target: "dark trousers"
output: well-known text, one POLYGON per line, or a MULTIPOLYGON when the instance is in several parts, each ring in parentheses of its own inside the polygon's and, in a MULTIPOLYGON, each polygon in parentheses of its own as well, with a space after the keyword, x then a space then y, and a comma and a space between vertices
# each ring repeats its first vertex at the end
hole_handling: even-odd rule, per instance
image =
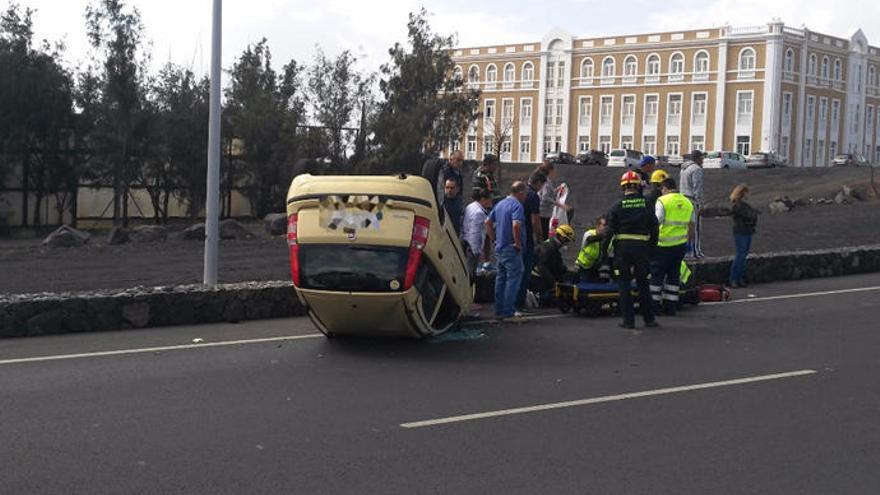
POLYGON ((652 274, 650 284, 653 302, 657 307, 662 303, 668 313, 674 313, 678 305, 680 285, 680 268, 687 249, 687 243, 676 246, 666 247, 657 247, 654 254, 652 274))
POLYGON ((545 240, 549 238, 549 225, 551 218, 552 217, 541 217, 542 240, 545 240))
POLYGON ((534 267, 535 259, 535 253, 533 247, 526 246, 523 250, 522 254, 523 264, 523 272, 519 290, 515 304, 517 310, 526 310, 526 300, 527 292, 530 286, 531 274, 534 267))
POLYGON ((639 294, 640 310, 646 324, 655 320, 651 300, 651 296, 649 284, 650 270, 650 249, 647 244, 639 242, 623 242, 615 243, 614 270, 618 282, 619 292, 619 305, 622 315, 624 324, 634 324, 634 303, 631 293, 631 280, 635 278, 639 294))
POLYGON ((750 250, 752 235, 748 234, 734 234, 735 245, 736 251, 736 255, 732 264, 730 272, 730 284, 741 283, 745 281, 746 259, 750 250))

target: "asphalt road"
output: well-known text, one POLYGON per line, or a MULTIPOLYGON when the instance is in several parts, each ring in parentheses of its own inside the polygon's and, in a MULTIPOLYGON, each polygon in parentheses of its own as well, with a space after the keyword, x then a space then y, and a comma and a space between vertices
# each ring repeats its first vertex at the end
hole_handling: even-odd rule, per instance
POLYGON ((280 493, 381 493, 814 494, 875 494, 880 492, 880 282, 879 274, 762 286, 735 293, 740 302, 706 305, 662 321, 663 331, 629 332, 618 329, 613 318, 549 317, 518 326, 476 326, 431 342, 324 340, 302 319, 0 341, 0 494, 280 493))

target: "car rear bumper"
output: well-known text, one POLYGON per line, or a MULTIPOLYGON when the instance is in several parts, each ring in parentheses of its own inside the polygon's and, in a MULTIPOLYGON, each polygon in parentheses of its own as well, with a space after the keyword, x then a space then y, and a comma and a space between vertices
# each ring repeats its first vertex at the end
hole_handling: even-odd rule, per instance
POLYGON ((405 292, 383 293, 355 293, 297 289, 301 301, 307 306, 313 322, 326 333, 337 335, 422 337, 429 333, 427 325, 416 308, 418 293, 414 288, 405 292))

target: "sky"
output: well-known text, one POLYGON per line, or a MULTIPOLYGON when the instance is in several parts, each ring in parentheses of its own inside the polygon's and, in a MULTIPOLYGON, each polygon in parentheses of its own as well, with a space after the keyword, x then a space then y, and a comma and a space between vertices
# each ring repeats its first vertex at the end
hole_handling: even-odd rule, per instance
MULTIPOLYGON (((347 48, 359 56, 362 69, 375 70, 388 60, 387 50, 396 42, 405 42, 407 14, 423 6, 429 10, 432 29, 442 34, 457 34, 460 46, 468 46, 538 41, 551 29, 559 26, 577 36, 601 36, 719 26, 728 23, 735 26, 762 25, 777 17, 789 24, 847 38, 861 27, 873 46, 880 46, 880 3, 861 0, 630 0, 601 1, 587 0, 546 1, 500 0, 382 0, 378 1, 328 0, 224 0, 224 28, 223 65, 227 69, 247 45, 267 37, 277 68, 291 58, 309 64, 318 44, 330 57, 347 48)), ((157 68, 169 61, 192 67, 196 72, 207 73, 210 58, 211 0, 126 0, 140 10, 151 45, 153 67, 157 68)), ((68 64, 74 68, 91 57, 85 31, 84 10, 92 0, 14 0, 20 5, 36 9, 35 30, 37 38, 66 42, 68 64)), ((0 0, 0 6, 5 7, 10 0, 0 0)))

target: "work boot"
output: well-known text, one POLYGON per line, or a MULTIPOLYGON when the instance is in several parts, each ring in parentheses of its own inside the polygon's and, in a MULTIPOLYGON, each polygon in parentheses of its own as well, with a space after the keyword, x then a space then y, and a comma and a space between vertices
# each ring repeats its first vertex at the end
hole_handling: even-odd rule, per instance
POLYGON ((621 328, 630 330, 635 329, 635 323, 622 322, 617 325, 621 328))
POLYGON ((651 320, 653 321, 645 322, 645 326, 649 328, 659 328, 660 326, 660 324, 655 320, 651 320))

